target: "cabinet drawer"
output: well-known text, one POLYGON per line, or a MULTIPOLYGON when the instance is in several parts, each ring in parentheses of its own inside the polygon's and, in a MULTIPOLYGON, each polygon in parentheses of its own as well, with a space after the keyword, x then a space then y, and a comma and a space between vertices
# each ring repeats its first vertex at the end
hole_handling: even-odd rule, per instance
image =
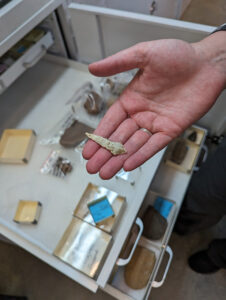
POLYGON ((6 52, 13 45, 17 43, 22 37, 39 23, 44 18, 63 1, 57 0, 58 1, 50 0, 11 0, 7 5, 3 6, 0 10, 0 29, 1 27, 0 36, 0 56, 6 52))
MULTIPOLYGON (((69 108, 67 103, 76 95, 77 89, 87 81, 97 84, 99 79, 92 77, 89 73, 86 65, 59 58, 48 56, 22 75, 1 97, 0 124, 2 129, 7 127, 32 128, 37 132, 37 140, 32 157, 28 165, 24 166, 0 166, 0 187, 2 195, 0 206, 0 234, 4 235, 45 262, 84 286, 95 292, 99 287, 105 288, 120 251, 141 206, 147 190, 153 179, 156 184, 154 190, 167 198, 172 199, 178 204, 177 213, 190 178, 190 174, 184 174, 185 180, 183 184, 179 183, 180 191, 174 186, 176 192, 176 199, 170 196, 170 187, 168 184, 162 194, 161 190, 166 173, 163 165, 163 171, 157 181, 155 175, 164 154, 165 149, 158 153, 134 173, 136 180, 134 185, 115 178, 104 182, 96 175, 88 175, 79 155, 70 152, 74 160, 75 169, 66 181, 54 180, 50 177, 40 174, 39 169, 50 152, 49 148, 41 146, 40 141, 47 130, 51 130, 65 115, 69 108), (53 256, 53 252, 62 236, 72 217, 73 212, 89 182, 99 186, 103 186, 125 197, 127 202, 126 207, 116 231, 113 234, 113 243, 97 278, 92 279, 69 266, 53 256), (43 203, 43 209, 40 221, 36 227, 27 227, 16 224, 12 221, 18 198, 25 198, 37 200, 43 203)), ((184 38, 189 41, 197 40, 211 31, 210 27, 185 23, 177 23, 159 18, 135 14, 71 4, 69 9, 73 30, 79 50, 79 60, 88 62, 113 53, 140 41, 166 37, 184 38)), ((166 245, 172 228, 170 227, 163 245, 166 245)), ((158 261, 160 264, 164 249, 160 249, 158 261)), ((87 122, 92 118, 86 116, 82 121, 87 122)), ((171 176, 169 180, 173 180, 176 176, 171 176)))
POLYGON ((173 256, 172 249, 168 246, 161 248, 154 244, 149 241, 149 240, 142 237, 138 245, 141 247, 151 251, 153 253, 155 253, 156 260, 155 265, 147 284, 144 288, 140 289, 133 289, 126 284, 124 277, 125 271, 125 267, 118 270, 111 284, 109 284, 105 287, 104 291, 109 294, 120 300, 147 300, 150 294, 152 287, 159 287, 163 284, 170 266, 173 256), (156 275, 162 261, 163 257, 165 253, 168 253, 169 257, 168 261, 165 268, 165 271, 160 282, 156 281, 155 280, 156 275))
POLYGON ((176 18, 177 16, 178 2, 180 0, 168 0, 167 2, 164 0, 142 0, 124 1, 116 0, 118 1, 110 0, 106 0, 106 3, 109 8, 111 8, 130 11, 143 14, 152 15, 171 18, 176 18))
MULTIPOLYGON (((118 299, 122 299, 139 300, 147 299, 150 293, 152 287, 159 287, 163 284, 165 279, 173 256, 172 251, 167 244, 174 224, 176 219, 177 211, 177 206, 175 202, 166 199, 172 205, 166 216, 167 224, 165 231, 162 235, 158 240, 149 240, 146 236, 142 235, 137 245, 148 250, 155 254, 155 261, 153 269, 147 282, 146 286, 140 289, 134 289, 127 285, 125 278, 126 263, 129 263, 130 259, 119 259, 116 264, 115 270, 111 278, 110 283, 103 289, 108 293, 118 299), (165 251, 169 254, 169 259, 167 264, 165 268, 165 271, 160 282, 155 281, 156 276, 160 267, 165 251)), ((139 217, 141 218, 146 210, 150 205, 154 207, 155 200, 161 195, 152 192, 151 188, 150 188, 145 198, 139 213, 139 217)), ((131 242, 127 242, 127 248, 132 249, 131 243, 135 247, 137 247, 135 241, 134 234, 132 234, 131 242)), ((145 230, 142 225, 143 233, 144 235, 145 230)), ((144 222, 144 226, 148 226, 148 224, 144 222)), ((126 251, 128 257, 128 251, 124 250, 124 254, 126 251)), ((138 279, 138 274, 134 275, 138 279)), ((143 218, 139 219, 141 223, 143 218)))
POLYGON ((139 42, 168 38, 182 39, 188 42, 196 42, 203 38, 215 29, 214 27, 186 22, 170 19, 118 10, 94 6, 71 3, 69 6, 69 12, 72 24, 72 28, 75 38, 78 50, 78 60, 86 62, 91 62, 113 54, 116 52, 131 46, 139 42), (81 30, 81 28, 89 28, 89 30, 81 30))
POLYGON ((33 45, 19 58, 0 76, 0 94, 7 88, 25 71, 33 66, 46 54, 47 50, 53 43, 53 38, 50 32, 47 32, 40 40, 33 45))
MULTIPOLYGON (((101 180, 98 175, 88 175, 80 155, 71 150, 62 150, 62 156, 70 156, 73 162, 74 170, 66 180, 54 178, 50 175, 44 175, 40 173, 40 168, 50 152, 49 147, 39 144, 42 138, 48 132, 67 114, 71 107, 66 103, 75 96, 78 88, 86 82, 90 81, 98 85, 99 79, 92 77, 88 72, 87 66, 63 59, 50 56, 48 60, 42 60, 31 69, 24 73, 1 97, 1 114, 10 116, 12 118, 1 118, 1 126, 5 128, 15 126, 14 120, 21 114, 21 119, 17 124, 17 128, 33 128, 37 134, 37 139, 31 159, 27 165, 20 167, 12 165, 1 165, 0 172, 1 179, 0 188, 2 192, 2 200, 0 204, 0 233, 6 236, 10 239, 55 268, 91 290, 96 291, 99 286, 104 287, 111 273, 112 269, 144 198, 146 192, 162 158, 164 150, 160 152, 134 173, 135 183, 134 185, 127 181, 114 178, 108 181, 101 180), (112 235, 112 245, 97 278, 92 279, 62 262, 52 254, 72 218, 73 212, 78 204, 83 193, 89 182, 116 192, 126 198, 126 205, 118 225, 112 235), (40 221, 35 227, 21 226, 13 222, 13 216, 19 199, 38 199, 43 205, 40 221), (12 111, 8 111, 9 107, 14 107, 12 111), (23 103, 23 109, 19 106, 23 103), (28 105, 28 113, 26 110, 28 105)), ((87 122, 91 117, 79 115, 81 121, 87 122)))
MULTIPOLYGON (((156 198, 160 196, 174 204, 173 205, 167 217, 167 226, 164 235, 158 240, 154 241, 142 236, 138 244, 139 245, 151 250, 155 252, 156 256, 156 262, 153 271, 145 288, 138 290, 134 290, 127 285, 124 278, 125 267, 117 267, 117 271, 112 275, 113 279, 108 283, 104 289, 104 291, 118 299, 123 300, 139 300, 148 299, 152 288, 158 288, 163 284, 167 274, 173 255, 172 251, 168 245, 169 240, 178 214, 186 191, 190 181, 192 173, 192 170, 189 174, 180 171, 177 169, 167 165, 164 158, 167 156, 167 152, 166 152, 157 171, 155 176, 145 197, 141 208, 138 215, 141 219, 149 205, 154 206, 156 198), (169 258, 165 268, 165 271, 160 282, 156 281, 155 279, 162 263, 163 257, 168 252, 169 258)), ((199 153, 203 145, 207 132, 207 130, 194 125, 191 129, 186 130, 182 136, 186 138, 190 133, 191 131, 195 130, 200 134, 200 138, 197 139, 197 144, 199 144, 199 153)))
POLYGON ((164 0, 126 0, 122 1, 118 0, 74 0, 71 2, 77 3, 94 5, 101 6, 109 8, 121 10, 144 14, 172 18, 178 18, 178 8, 180 0, 168 0, 167 2, 164 0))

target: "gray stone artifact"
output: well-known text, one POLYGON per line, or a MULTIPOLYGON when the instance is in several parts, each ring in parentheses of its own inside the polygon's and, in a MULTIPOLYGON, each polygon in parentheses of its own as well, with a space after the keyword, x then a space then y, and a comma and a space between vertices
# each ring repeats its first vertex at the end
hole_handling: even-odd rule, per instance
POLYGON ((68 148, 74 147, 81 143, 86 137, 85 133, 87 130, 91 131, 94 129, 90 127, 76 120, 75 120, 71 126, 65 130, 64 134, 62 135, 60 140, 60 144, 65 147, 68 148))
POLYGON ((167 221, 154 207, 150 206, 146 209, 146 210, 142 218, 144 226, 144 228, 143 235, 147 238, 153 240, 158 240, 162 238, 166 230, 167 226, 167 221))

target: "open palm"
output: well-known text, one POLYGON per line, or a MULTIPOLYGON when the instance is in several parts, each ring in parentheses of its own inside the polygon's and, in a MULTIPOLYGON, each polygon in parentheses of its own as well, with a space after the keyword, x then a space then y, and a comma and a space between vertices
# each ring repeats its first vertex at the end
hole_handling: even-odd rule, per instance
POLYGON ((100 147, 93 141, 88 141, 83 151, 84 158, 88 160, 87 165, 87 171, 92 174, 99 172, 102 179, 108 179, 115 175, 122 167, 127 171, 133 170, 142 164, 160 150, 208 111, 215 101, 222 89, 222 84, 218 72, 202 55, 199 44, 191 44, 178 40, 160 40, 149 42, 141 43, 120 52, 99 62, 89 65, 90 72, 97 76, 108 76, 135 68, 139 69, 136 75, 113 106, 108 111, 96 129, 95 134, 108 138, 113 141, 121 142, 126 149, 127 153, 113 157, 110 152, 100 147), (142 129, 146 128, 149 132, 142 129))

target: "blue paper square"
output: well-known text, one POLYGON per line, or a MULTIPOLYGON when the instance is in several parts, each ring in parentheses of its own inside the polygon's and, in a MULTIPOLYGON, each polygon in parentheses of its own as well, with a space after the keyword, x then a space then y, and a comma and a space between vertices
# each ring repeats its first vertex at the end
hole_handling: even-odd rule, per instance
POLYGON ((157 197, 154 204, 154 207, 163 217, 167 219, 168 216, 172 208, 173 204, 173 203, 161 197, 157 197))
POLYGON ((96 200, 88 205, 89 209, 94 221, 96 224, 112 216, 114 216, 114 212, 107 198, 108 197, 106 197, 99 200, 96 200))

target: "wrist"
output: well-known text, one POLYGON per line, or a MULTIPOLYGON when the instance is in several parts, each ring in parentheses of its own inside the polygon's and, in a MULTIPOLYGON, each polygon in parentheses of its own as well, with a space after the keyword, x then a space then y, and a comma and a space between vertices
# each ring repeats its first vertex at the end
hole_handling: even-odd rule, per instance
POLYGON ((192 44, 196 52, 197 53, 204 64, 208 64, 208 66, 212 69, 215 74, 215 72, 219 75, 217 76, 222 85, 222 89, 226 88, 226 31, 219 31, 214 33, 197 43, 192 44))

